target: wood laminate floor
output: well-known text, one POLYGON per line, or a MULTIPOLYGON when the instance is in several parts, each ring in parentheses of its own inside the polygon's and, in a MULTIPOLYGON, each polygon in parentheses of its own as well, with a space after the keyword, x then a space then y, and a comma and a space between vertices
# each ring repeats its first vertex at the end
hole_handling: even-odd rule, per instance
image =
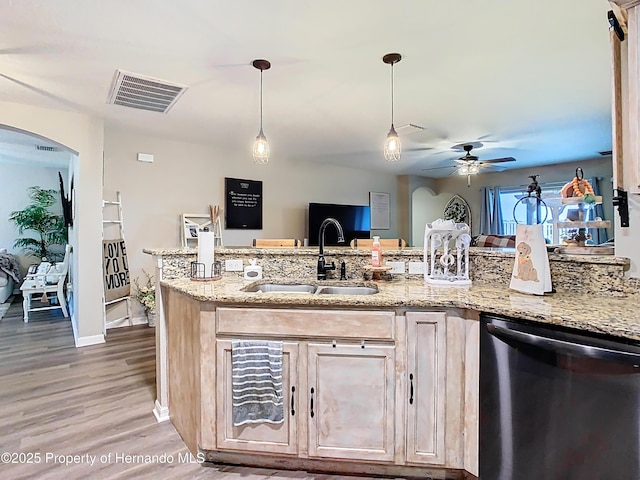
POLYGON ((106 344, 75 349, 71 323, 59 313, 33 312, 28 324, 23 323, 21 297, 14 297, 12 305, 0 322, 0 479, 23 479, 205 479, 244 480, 273 479, 362 480, 369 477, 353 477, 242 467, 198 464, 196 458, 190 461, 187 448, 170 422, 157 423, 152 411, 155 394, 155 330, 146 326, 127 327, 109 330, 106 344))

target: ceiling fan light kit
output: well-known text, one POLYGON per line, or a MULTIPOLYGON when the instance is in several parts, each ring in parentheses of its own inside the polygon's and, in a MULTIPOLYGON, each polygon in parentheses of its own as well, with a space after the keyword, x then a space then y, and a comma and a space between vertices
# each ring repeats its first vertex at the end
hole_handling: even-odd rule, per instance
POLYGON ((384 147, 384 157, 386 161, 393 162, 400 160, 401 148, 401 143, 398 135, 394 127, 394 64, 400 61, 402 57, 397 53, 390 53, 383 56, 383 63, 391 65, 391 127, 387 135, 384 147))
POLYGON ((260 130, 258 135, 255 140, 253 148, 253 159, 256 164, 267 164, 269 160, 270 151, 268 142, 263 132, 263 126, 262 122, 263 118, 263 91, 262 74, 263 70, 268 70, 271 66, 269 61, 262 59, 257 59, 252 62, 252 64, 255 68, 260 70, 260 130))

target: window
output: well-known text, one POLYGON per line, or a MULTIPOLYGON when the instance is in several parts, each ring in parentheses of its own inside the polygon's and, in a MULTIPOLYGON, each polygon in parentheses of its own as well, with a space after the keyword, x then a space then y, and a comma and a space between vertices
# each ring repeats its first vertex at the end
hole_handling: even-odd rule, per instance
MULTIPOLYGON (((543 204, 538 214, 535 210, 536 201, 528 202, 524 201, 517 203, 520 199, 527 196, 526 186, 501 188, 499 191, 501 212, 503 221, 503 235, 515 235, 517 223, 536 223, 536 218, 543 220, 543 234, 547 242, 553 244, 560 244, 563 237, 570 234, 570 228, 557 228, 555 223, 573 220, 578 220, 579 212, 577 205, 564 205, 561 200, 560 191, 565 183, 541 183, 543 204)), ((594 218, 593 209, 588 209, 586 220, 590 220, 594 218)), ((590 229, 590 234, 595 235, 594 229, 590 229)))

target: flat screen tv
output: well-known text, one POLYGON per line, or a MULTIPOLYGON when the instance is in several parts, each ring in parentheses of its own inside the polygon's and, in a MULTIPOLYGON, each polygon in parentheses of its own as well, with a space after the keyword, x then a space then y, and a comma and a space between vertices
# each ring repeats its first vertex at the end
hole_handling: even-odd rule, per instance
POLYGON ((319 232, 322 222, 329 217, 335 218, 342 226, 345 238, 345 243, 338 243, 337 238, 337 231, 334 225, 329 225, 325 231, 325 246, 348 246, 351 240, 355 238, 362 239, 366 239, 370 238, 370 206, 333 204, 321 203, 309 203, 308 224, 309 245, 314 246, 319 246, 319 232))

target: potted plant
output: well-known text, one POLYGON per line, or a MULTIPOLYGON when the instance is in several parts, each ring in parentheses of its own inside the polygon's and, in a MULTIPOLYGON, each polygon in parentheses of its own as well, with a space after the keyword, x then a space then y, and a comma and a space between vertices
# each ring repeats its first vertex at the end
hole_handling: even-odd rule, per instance
POLYGON ((61 260, 64 252, 58 252, 52 247, 64 245, 68 242, 68 233, 62 216, 51 211, 51 207, 56 203, 57 190, 49 189, 44 189, 38 186, 32 186, 28 190, 31 203, 23 210, 11 212, 9 218, 17 227, 20 235, 29 230, 36 232, 39 238, 24 237, 16 240, 13 246, 42 259, 46 257, 50 260, 61 260))
POLYGON ((144 270, 142 271, 146 278, 144 285, 140 285, 138 278, 134 279, 134 284, 136 289, 134 297, 143 307, 147 316, 149 326, 155 326, 156 305, 155 300, 155 287, 153 277, 144 270))

